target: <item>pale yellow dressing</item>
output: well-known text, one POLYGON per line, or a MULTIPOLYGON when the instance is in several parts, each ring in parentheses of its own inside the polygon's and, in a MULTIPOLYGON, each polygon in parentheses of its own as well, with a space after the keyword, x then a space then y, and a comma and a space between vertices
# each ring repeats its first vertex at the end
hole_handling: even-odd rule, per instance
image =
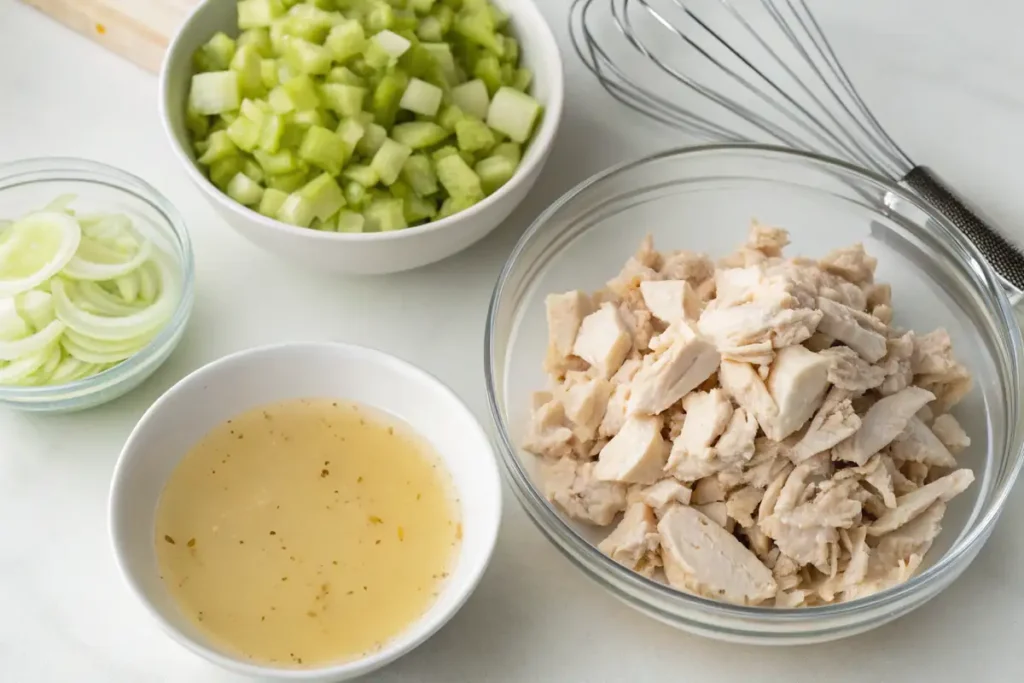
POLYGON ((428 444, 393 419, 361 406, 326 399, 287 401, 247 412, 212 430, 181 460, 165 487, 157 509, 156 550, 162 579, 181 609, 217 647, 258 663, 302 667, 357 658, 380 647, 420 617, 432 604, 456 557, 462 530, 448 475, 428 444))

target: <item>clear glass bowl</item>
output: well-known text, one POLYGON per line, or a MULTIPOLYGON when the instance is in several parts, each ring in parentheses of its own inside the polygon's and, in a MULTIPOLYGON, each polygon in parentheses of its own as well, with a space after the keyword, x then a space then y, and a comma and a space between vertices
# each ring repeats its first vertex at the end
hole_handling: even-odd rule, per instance
POLYGON ((180 270, 181 293, 175 313, 163 330, 143 349, 120 364, 89 378, 64 384, 38 387, 0 386, 0 404, 25 411, 42 412, 67 412, 93 407, 119 397, 138 386, 164 362, 179 342, 191 313, 194 299, 194 263, 191 243, 183 221, 174 207, 154 188, 139 178, 115 168, 91 161, 68 158, 39 158, 0 165, 0 218, 13 218, 41 208, 62 194, 73 194, 77 196, 72 208, 84 212, 121 212, 131 217, 136 229, 172 258, 180 270))
POLYGON ((722 145, 671 151, 613 168, 577 186, 538 218, 520 240, 501 273, 490 306, 485 344, 486 381, 502 461, 514 492, 537 526, 577 567, 623 601, 657 619, 695 633, 724 640, 768 644, 795 644, 836 639, 871 629, 911 611, 939 593, 966 569, 990 534, 1022 465, 1022 438, 1018 402, 1022 383, 1021 334, 1012 308, 995 275, 955 227, 908 192, 874 174, 818 156, 754 145, 722 145), (535 458, 517 447, 529 421, 529 395, 545 386, 542 364, 546 345, 545 295, 573 289, 596 290, 616 274, 647 232, 661 250, 686 248, 722 257, 744 241, 751 219, 788 228, 792 239, 787 254, 812 256, 859 242, 878 259, 877 280, 891 283, 897 324, 924 332, 944 326, 953 338, 955 354, 974 372, 975 388, 954 412, 974 441, 959 461, 974 470, 978 480, 949 506, 941 534, 918 575, 902 585, 856 601, 812 608, 782 609, 730 605, 679 592, 630 571, 601 554, 592 544, 609 532, 572 521, 547 502, 534 483, 535 458))

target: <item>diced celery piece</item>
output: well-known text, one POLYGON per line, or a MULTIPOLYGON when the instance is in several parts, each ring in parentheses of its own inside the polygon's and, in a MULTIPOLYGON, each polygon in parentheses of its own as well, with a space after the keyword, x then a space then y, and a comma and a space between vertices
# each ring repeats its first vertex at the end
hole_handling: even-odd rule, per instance
POLYGON ((410 194, 404 198, 404 216, 408 224, 413 224, 428 220, 432 218, 437 214, 438 208, 436 202, 432 199, 427 199, 415 194, 410 194))
POLYGON ((432 157, 435 163, 451 155, 459 155, 459 150, 455 147, 450 145, 446 145, 433 152, 432 157))
POLYGON ((411 9, 420 14, 427 14, 433 7, 435 0, 409 0, 408 5, 411 9))
POLYGON ((503 46, 503 52, 502 61, 514 66, 518 63, 520 55, 519 43, 515 38, 505 35, 499 35, 503 46))
POLYGON ((234 121, 238 116, 238 111, 234 111, 232 112, 224 112, 219 115, 219 118, 226 124, 225 127, 234 121))
POLYGON ((339 83, 325 83, 320 86, 320 95, 323 106, 343 116, 353 116, 362 111, 363 102, 367 92, 365 88, 339 83))
POLYGON ((273 56, 273 49, 270 40, 268 31, 264 28, 256 28, 243 31, 239 36, 236 42, 239 50, 244 46, 252 46, 261 58, 268 58, 273 56))
POLYGON ((483 121, 487 116, 490 99, 487 87, 483 80, 475 79, 452 88, 451 95, 453 103, 466 113, 483 121))
POLYGON ((415 150, 430 147, 443 141, 450 135, 449 131, 437 124, 427 121, 414 121, 395 125, 391 132, 391 138, 400 143, 415 150))
POLYGON ((399 102, 400 108, 426 116, 434 116, 439 109, 444 92, 438 87, 418 78, 411 78, 399 102))
POLYGON ((414 154, 408 158, 403 166, 401 177, 413 190, 417 194, 421 196, 428 196, 436 193, 439 188, 435 171, 429 159, 421 154, 414 154))
POLYGON ((323 43, 330 29, 335 23, 334 17, 328 12, 311 4, 306 3, 296 5, 289 10, 287 18, 283 21, 285 33, 318 44, 323 43))
POLYGON ((488 11, 490 12, 495 28, 500 30, 506 26, 509 20, 509 15, 502 9, 492 4, 488 3, 488 11))
POLYGON ((382 30, 372 37, 371 41, 377 45, 393 59, 397 59, 411 47, 411 41, 389 30, 382 30))
POLYGON ((486 49, 498 57, 503 56, 503 45, 498 39, 498 35, 495 30, 495 23, 492 15, 485 11, 475 11, 467 12, 463 11, 457 16, 454 26, 455 32, 472 42, 486 49))
POLYGON ((332 175, 339 175, 350 153, 349 149, 342 138, 330 130, 314 125, 308 129, 299 149, 299 155, 302 159, 332 175))
POLYGON ((512 142, 503 142, 495 147, 491 152, 492 156, 503 156, 511 160, 516 167, 520 163, 522 155, 522 148, 518 143, 512 142))
POLYGON ((211 133, 207 139, 207 147, 204 153, 199 157, 198 162, 208 166, 219 160, 232 156, 236 156, 239 153, 237 147, 228 135, 226 131, 221 130, 211 133))
POLYGON ((478 119, 467 117, 456 124, 456 134, 458 146, 461 151, 473 153, 489 149, 494 146, 496 142, 494 134, 488 126, 478 119))
POLYGON ((332 217, 325 220, 318 219, 314 219, 310 227, 314 230, 329 232, 336 232, 336 223, 334 217, 332 217))
POLYGON ((506 62, 501 62, 500 68, 501 84, 510 87, 514 84, 515 71, 514 67, 510 64, 506 62))
POLYGON ((336 232, 357 233, 363 231, 365 220, 361 214, 351 211, 342 209, 338 214, 336 220, 336 232))
POLYGON ((344 194, 346 199, 347 205, 356 210, 360 209, 366 202, 368 194, 366 187, 355 181, 349 181, 345 183, 344 194))
POLYGON ((281 86, 290 99, 294 109, 299 110, 312 110, 320 106, 319 100, 314 83, 310 77, 306 75, 299 75, 290 79, 281 86))
POLYGON ((253 158, 245 157, 243 163, 242 172, 257 183, 262 183, 265 177, 265 174, 260 165, 253 158))
POLYGON ((518 165, 506 156, 500 155, 493 155, 479 161, 474 168, 481 181, 481 185, 485 193, 489 195, 498 189, 512 178, 518 165))
POLYGON ((277 62, 273 59, 261 59, 260 69, 261 73, 261 81, 265 89, 269 90, 274 88, 279 84, 278 69, 277 62))
POLYGON ((458 213, 471 207, 480 201, 480 197, 457 197, 451 196, 444 201, 438 214, 435 218, 435 220, 443 219, 458 213))
POLYGON ((240 156, 230 156, 219 160, 210 165, 209 170, 210 179, 213 184, 223 191, 225 191, 229 182, 236 174, 242 170, 243 162, 240 156))
POLYGON ((474 75, 486 84, 489 93, 492 97, 502 85, 501 66, 499 60, 493 55, 485 55, 476 61, 473 71, 474 75))
POLYGON ((254 152, 255 158, 265 173, 269 176, 283 175, 301 170, 305 173, 305 167, 292 150, 282 149, 275 153, 269 153, 258 150, 254 152))
POLYGON ((333 27, 326 39, 325 46, 331 53, 336 62, 342 63, 362 53, 365 47, 366 40, 363 26, 356 20, 347 20, 333 27))
POLYGON ((366 189, 375 186, 379 181, 379 176, 377 172, 369 166, 354 164, 344 168, 343 177, 359 184, 366 189))
MULTIPOLYGON (((205 153, 209 145, 207 141, 200 139, 193 142, 193 148, 196 155, 201 156, 205 153)), ((5 223, 0 222, 0 229, 2 229, 5 223)))
POLYGON ((391 7, 387 4, 378 0, 371 5, 367 10, 364 21, 367 29, 372 32, 382 31, 393 27, 395 20, 395 14, 391 7))
MULTIPOLYGON (((411 39, 415 36, 415 31, 418 25, 418 18, 415 13, 409 10, 397 10, 394 14, 394 20, 390 28, 401 35, 411 39)), ((392 2, 400 2, 403 0, 392 0, 392 2)))
POLYGON ((327 48, 297 37, 289 37, 284 43, 283 55, 286 62, 295 72, 304 74, 315 75, 325 74, 330 70, 332 63, 332 54, 327 48))
POLYGON ((345 206, 345 200, 342 192, 336 181, 331 175, 325 173, 316 177, 299 190, 298 194, 306 200, 311 203, 315 218, 325 220, 336 213, 345 206))
POLYGON ((364 125, 354 118, 346 118, 341 121, 336 130, 337 135, 343 140, 349 152, 349 156, 355 153, 356 146, 365 134, 366 129, 364 125))
POLYGON ((285 121, 283 116, 276 114, 269 114, 265 116, 260 132, 259 147, 263 151, 272 153, 277 152, 280 148, 286 126, 285 121))
POLYGON ((402 72, 396 71, 384 75, 374 91, 372 107, 377 123, 386 127, 393 126, 400 102, 409 78, 402 72))
POLYGON ((283 15, 285 11, 284 5, 278 0, 240 0, 237 5, 238 25, 242 30, 270 26, 273 20, 283 15))
POLYGON ((393 197, 404 198, 415 193, 412 188, 401 180, 397 180, 389 186, 388 194, 393 197))
MULTIPOLYGON (((448 5, 438 5, 431 11, 431 16, 436 19, 441 26, 442 32, 444 34, 448 33, 451 29, 454 23, 454 19, 455 15, 452 7, 448 5)), ((456 5, 455 9, 459 8, 456 5)))
POLYGON ((276 218, 283 222, 300 227, 309 227, 315 218, 313 208, 311 203, 298 194, 298 190, 289 194, 278 210, 276 218))
POLYGON ((450 86, 455 85, 458 81, 458 72, 453 54, 452 55, 451 46, 446 43, 440 42, 422 42, 419 47, 425 52, 431 56, 440 72, 440 74, 446 84, 450 86))
POLYGON ((289 173, 266 177, 266 183, 269 188, 277 189, 289 193, 301 188, 307 181, 309 177, 308 171, 304 169, 300 169, 289 173))
POLYGON ((234 71, 217 71, 196 74, 192 77, 189 98, 189 107, 194 111, 200 114, 210 115, 237 110, 240 105, 241 99, 238 77, 234 71))
POLYGON ((404 201, 399 198, 389 198, 387 199, 375 199, 364 210, 364 216, 367 222, 371 224, 378 230, 383 232, 404 229, 408 227, 404 213, 404 201))
POLYGON ((436 161, 436 171, 439 181, 451 197, 466 199, 474 199, 478 200, 484 196, 480 179, 472 169, 460 155, 453 154, 436 161))
POLYGON ((524 93, 509 87, 501 87, 491 101, 486 121, 487 125, 496 131, 508 136, 512 140, 522 144, 528 140, 541 109, 540 104, 532 97, 524 93))
POLYGON ((289 116, 289 121, 295 126, 302 128, 304 137, 305 130, 312 126, 331 127, 337 123, 328 123, 325 118, 325 113, 318 109, 300 111, 292 112, 289 116))
POLYGON ((412 148, 388 138, 384 142, 371 161, 370 167, 377 172, 381 182, 386 185, 391 185, 398 177, 405 162, 412 153, 412 148))
POLYGON ((444 36, 444 30, 440 21, 436 17, 431 15, 422 18, 417 29, 417 35, 421 40, 431 42, 439 42, 443 40, 444 36))
POLYGON ((228 184, 226 191, 227 195, 239 203, 248 206, 257 205, 261 201, 264 190, 258 183, 240 171, 231 180, 228 184))
POLYGON ((343 66, 339 66, 331 69, 328 73, 325 79, 327 83, 337 83, 361 87, 366 87, 366 81, 348 68, 343 66))
POLYGON ((222 71, 227 69, 236 51, 236 41, 222 32, 218 32, 206 43, 196 51, 193 61, 199 71, 204 72, 222 71))
POLYGON ((200 140, 208 135, 210 130, 210 121, 208 116, 194 111, 189 107, 186 112, 186 126, 196 141, 200 140))
POLYGON ((251 152, 257 147, 260 137, 260 126, 247 118, 243 116, 239 116, 229 125, 226 132, 231 141, 239 148, 247 152, 251 152))
POLYGON ((255 46, 251 45, 242 45, 236 52, 229 67, 238 74, 238 82, 241 93, 248 97, 261 95, 264 89, 261 66, 262 61, 255 46))
POLYGON ((271 112, 267 103, 247 98, 242 101, 239 111, 240 115, 261 126, 267 115, 271 112))
POLYGON ((365 157, 372 157, 380 148, 384 141, 388 136, 388 131, 382 126, 371 122, 365 125, 365 131, 363 136, 357 145, 357 152, 365 157))
POLYGON ((450 132, 454 132, 456 124, 467 115, 457 106, 453 104, 443 107, 436 119, 437 123, 450 132))
POLYGON ((515 72, 511 87, 524 93, 528 91, 532 83, 533 73, 530 69, 524 68, 518 68, 515 72))

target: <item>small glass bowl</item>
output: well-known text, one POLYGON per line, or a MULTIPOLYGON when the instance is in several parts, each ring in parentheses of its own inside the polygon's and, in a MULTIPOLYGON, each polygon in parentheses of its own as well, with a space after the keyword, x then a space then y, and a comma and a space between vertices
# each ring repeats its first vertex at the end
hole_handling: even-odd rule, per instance
POLYGON ((832 640, 865 631, 904 615, 939 593, 967 568, 990 534, 1024 461, 1019 399, 1022 383, 1021 333, 1009 302, 994 273, 957 229, 916 197, 880 176, 820 156, 755 145, 719 145, 670 151, 611 169, 577 186, 542 214, 522 237, 502 271, 490 305, 485 343, 486 378, 491 412, 497 428, 499 453, 514 493, 542 532, 581 570, 627 604, 672 626, 717 639, 758 644, 796 644, 832 640), (572 521, 549 503, 535 484, 536 458, 518 447, 529 421, 529 394, 546 386, 542 365, 547 343, 544 296, 573 289, 596 290, 615 275, 648 232, 660 250, 688 249, 720 257, 735 250, 744 241, 751 219, 790 230, 789 255, 820 256, 832 249, 861 242, 878 261, 877 280, 891 283, 897 325, 924 332, 946 327, 958 358, 974 373, 974 391, 953 411, 974 442, 958 459, 975 472, 976 482, 950 505, 941 531, 918 574, 905 583, 859 600, 818 607, 783 609, 725 604, 678 591, 626 569, 596 550, 595 543, 609 532, 572 521))
POLYGON ((145 348, 116 366, 88 378, 64 384, 34 387, 0 386, 0 404, 24 411, 39 412, 69 412, 93 407, 122 396, 143 382, 165 361, 179 342, 191 313, 194 300, 194 263, 191 242, 183 221, 177 211, 156 189, 137 177, 112 167, 92 161, 69 158, 41 158, 18 161, 0 165, 0 218, 13 218, 41 208, 62 194, 77 195, 72 208, 83 213, 96 211, 125 213, 133 220, 135 228, 173 259, 180 273, 181 290, 178 305, 172 317, 162 330, 145 348))

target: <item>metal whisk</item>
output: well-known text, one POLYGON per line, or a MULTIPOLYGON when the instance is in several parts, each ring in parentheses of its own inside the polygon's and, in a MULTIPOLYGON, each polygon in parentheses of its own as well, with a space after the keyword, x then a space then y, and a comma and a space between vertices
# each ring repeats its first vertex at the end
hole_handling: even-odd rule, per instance
POLYGON ((768 142, 836 157, 875 171, 907 186, 942 213, 968 237, 1005 281, 1024 292, 1024 256, 961 202, 929 169, 915 164, 873 116, 846 73, 804 0, 573 0, 569 27, 575 50, 606 91, 623 104, 663 124, 711 140, 768 142))

